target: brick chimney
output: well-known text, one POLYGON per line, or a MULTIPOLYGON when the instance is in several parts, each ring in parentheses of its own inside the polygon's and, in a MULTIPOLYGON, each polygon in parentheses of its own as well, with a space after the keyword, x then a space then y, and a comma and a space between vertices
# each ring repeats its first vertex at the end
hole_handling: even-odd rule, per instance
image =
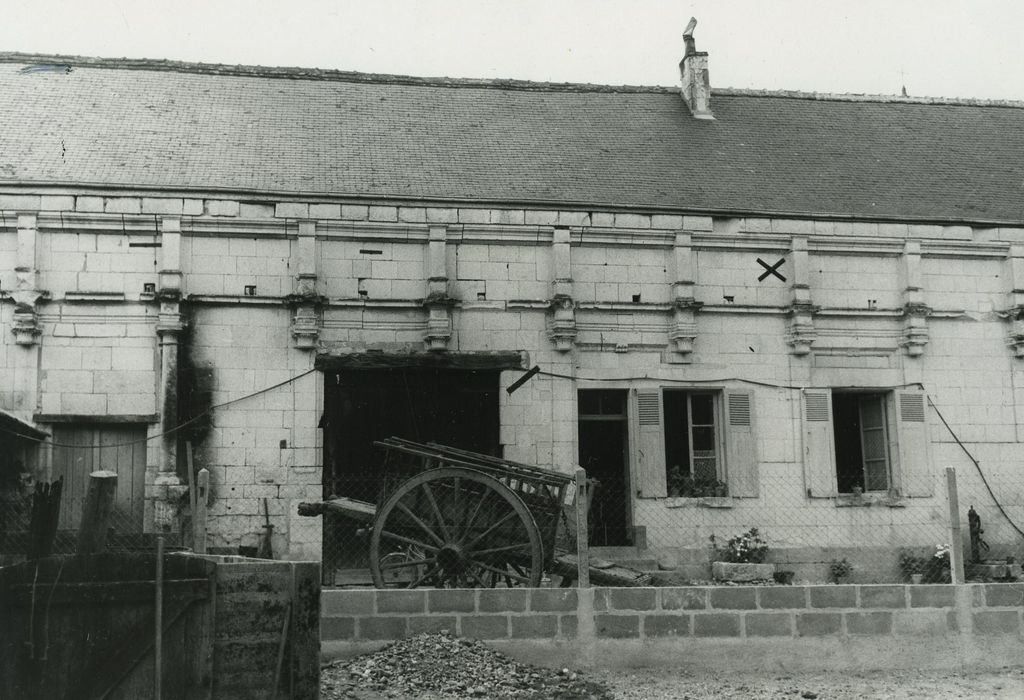
POLYGON ((694 118, 710 120, 714 119, 710 106, 710 87, 708 67, 708 52, 697 52, 692 32, 696 25, 696 19, 692 17, 683 35, 685 46, 684 56, 679 65, 681 74, 681 95, 694 118))

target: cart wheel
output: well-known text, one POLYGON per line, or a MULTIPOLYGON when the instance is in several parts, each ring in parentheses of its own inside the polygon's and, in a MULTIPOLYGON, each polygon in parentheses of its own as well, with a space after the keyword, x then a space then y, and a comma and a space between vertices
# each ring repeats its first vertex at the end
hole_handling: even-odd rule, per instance
POLYGON ((540 532, 533 517, 518 495, 496 479, 477 471, 458 467, 443 467, 422 472, 403 482, 378 510, 370 540, 370 568, 375 586, 411 588, 426 586, 456 588, 506 586, 539 587, 544 558, 540 532))

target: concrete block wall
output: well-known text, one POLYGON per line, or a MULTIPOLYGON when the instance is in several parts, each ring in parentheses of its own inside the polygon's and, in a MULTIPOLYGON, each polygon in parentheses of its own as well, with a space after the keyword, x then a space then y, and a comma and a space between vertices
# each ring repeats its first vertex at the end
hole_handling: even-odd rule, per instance
POLYGON ((808 670, 959 667, 967 658, 974 667, 1019 666, 1023 644, 1024 584, 978 584, 970 585, 878 585, 727 587, 601 588, 581 592, 574 589, 378 590, 323 591, 322 647, 328 656, 345 656, 407 635, 445 630, 533 656, 550 666, 599 660, 602 667, 653 666, 730 670, 772 667, 781 662, 789 670, 808 670))
POLYGON ((277 695, 272 689, 275 674, 279 676, 279 689, 291 698, 319 698, 320 574, 318 564, 307 562, 272 562, 231 557, 216 559, 216 599, 214 609, 213 676, 213 697, 229 700, 263 694, 277 695), (277 668, 279 651, 283 642, 285 652, 279 674, 277 668))

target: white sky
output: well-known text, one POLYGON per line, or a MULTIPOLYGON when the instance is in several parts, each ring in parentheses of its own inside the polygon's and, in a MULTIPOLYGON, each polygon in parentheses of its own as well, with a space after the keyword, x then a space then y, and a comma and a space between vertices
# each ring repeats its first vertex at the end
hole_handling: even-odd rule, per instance
POLYGON ((1017 0, 487 0, 85 0, 0 0, 0 50, 323 68, 418 75, 657 85, 676 85, 682 49, 681 32, 691 15, 698 17, 697 48, 709 52, 712 86, 838 92, 898 94, 903 84, 911 95, 1024 100, 1024 4, 1017 0))

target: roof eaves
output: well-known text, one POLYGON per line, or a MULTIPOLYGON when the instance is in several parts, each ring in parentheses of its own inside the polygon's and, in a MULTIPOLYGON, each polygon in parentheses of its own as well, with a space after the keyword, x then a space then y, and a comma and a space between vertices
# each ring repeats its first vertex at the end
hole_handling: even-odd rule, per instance
POLYGON ((534 199, 503 199, 487 198, 375 193, 341 193, 233 188, 167 186, 163 185, 120 185, 105 183, 23 181, 17 182, 0 180, 0 194, 24 194, 27 186, 34 195, 43 190, 48 194, 72 194, 85 190, 101 196, 126 196, 149 194, 157 192, 166 197, 184 196, 196 198, 232 196, 257 201, 277 200, 320 203, 355 202, 370 204, 400 204, 405 205, 505 207, 549 209, 558 208, 571 211, 630 212, 653 214, 676 214, 709 216, 730 218, 757 217, 785 219, 885 223, 909 223, 929 225, 964 225, 982 227, 1023 227, 1024 219, 1002 219, 978 217, 933 217, 796 210, 717 208, 693 206, 655 205, 616 202, 534 199))
POLYGON ((0 408, 0 431, 6 434, 19 438, 35 441, 40 441, 50 436, 49 433, 45 432, 5 411, 0 408))

